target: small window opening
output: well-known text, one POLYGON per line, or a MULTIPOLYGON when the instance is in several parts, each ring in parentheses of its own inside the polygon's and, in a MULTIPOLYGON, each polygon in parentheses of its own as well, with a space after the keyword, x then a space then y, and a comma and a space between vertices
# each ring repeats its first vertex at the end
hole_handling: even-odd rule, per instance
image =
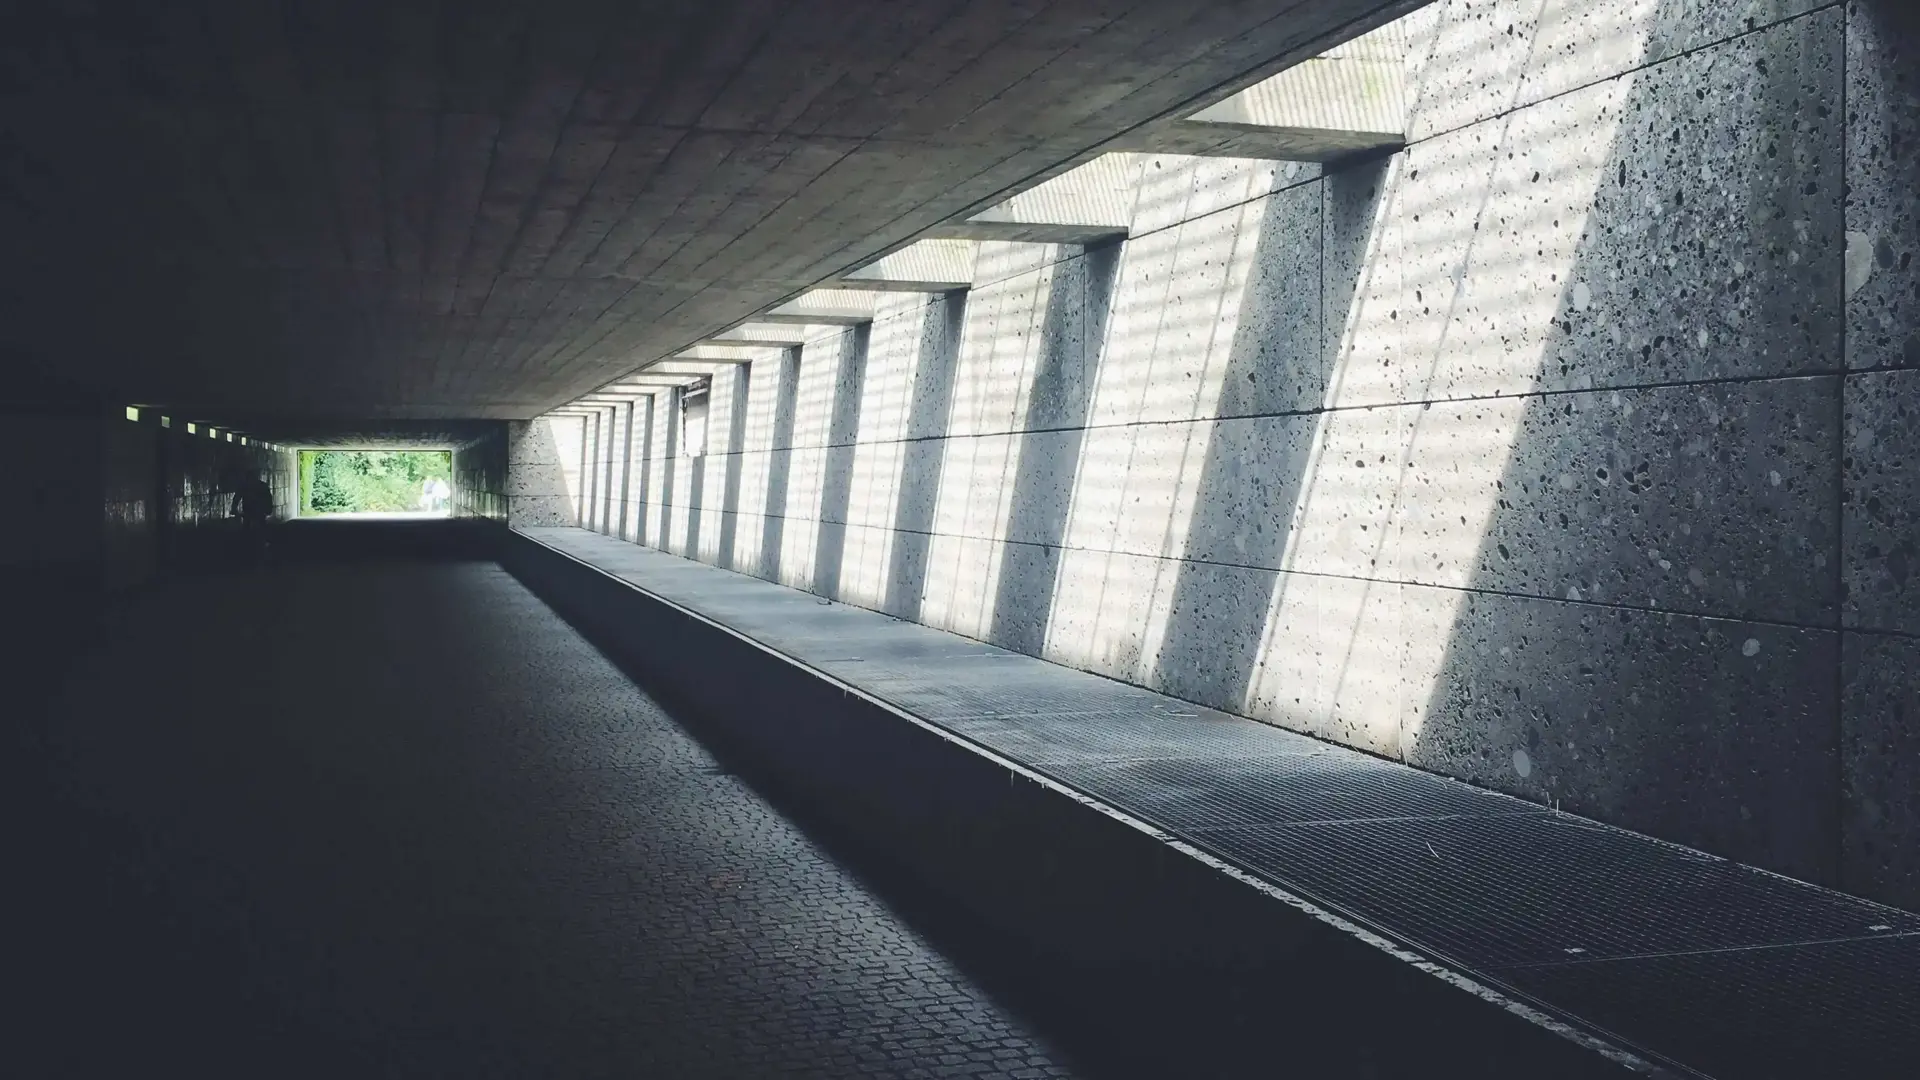
POLYGON ((682 391, 681 401, 683 454, 692 457, 703 457, 706 452, 708 410, 710 397, 711 379, 704 379, 682 391))

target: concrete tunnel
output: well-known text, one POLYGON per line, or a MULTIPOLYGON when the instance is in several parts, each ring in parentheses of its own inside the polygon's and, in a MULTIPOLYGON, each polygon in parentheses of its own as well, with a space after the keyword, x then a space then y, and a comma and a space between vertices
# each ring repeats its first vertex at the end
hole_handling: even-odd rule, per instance
POLYGON ((5 286, 0 289, 0 457, 12 484, 0 547, 10 919, 8 1075, 93 1078, 160 1066, 216 1077, 1911 1077, 1920 1055, 1920 189, 1920 20, 1894 0, 1310 0, 1182 5, 1061 0, 136 4, 28 3, 0 34, 5 286), (355 503, 327 476, 408 463, 411 505, 355 503))

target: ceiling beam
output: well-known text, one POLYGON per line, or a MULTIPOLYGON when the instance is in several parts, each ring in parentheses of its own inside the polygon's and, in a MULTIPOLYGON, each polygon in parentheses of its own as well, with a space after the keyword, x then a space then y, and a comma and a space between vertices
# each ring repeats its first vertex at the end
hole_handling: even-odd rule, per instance
POLYGON ((691 385, 711 376, 711 372, 693 373, 665 373, 643 372, 625 378, 604 388, 608 390, 620 390, 641 387, 670 388, 691 385))
POLYGON ((974 259, 977 245, 974 241, 962 239, 929 239, 918 241, 821 286, 830 289, 861 289, 898 292, 946 292, 969 287, 974 280, 974 259))
POLYGON ((697 345, 658 361, 642 370, 648 370, 677 362, 722 366, 727 365, 742 365, 774 356, 784 350, 780 347, 768 346, 697 345))
POLYGON ((1115 143, 1117 147, 1146 152, 1318 162, 1332 162, 1360 155, 1394 152, 1405 146, 1406 113, 1404 65, 1410 47, 1404 22, 1397 20, 1307 60, 1226 99, 1183 118, 1147 126, 1115 143))
POLYGON ((797 324, 855 325, 871 322, 883 293, 850 289, 815 289, 755 317, 755 321, 797 324))
MULTIPOLYGON (((749 322, 714 335, 699 344, 706 345, 797 347, 804 346, 809 338, 804 324, 770 324, 749 322)), ((823 332, 838 327, 823 327, 823 332)))
POLYGON ((937 226, 925 235, 936 238, 1021 242, 1089 244, 1128 235, 1143 161, 1141 154, 1109 153, 1017 194, 967 218, 937 226))

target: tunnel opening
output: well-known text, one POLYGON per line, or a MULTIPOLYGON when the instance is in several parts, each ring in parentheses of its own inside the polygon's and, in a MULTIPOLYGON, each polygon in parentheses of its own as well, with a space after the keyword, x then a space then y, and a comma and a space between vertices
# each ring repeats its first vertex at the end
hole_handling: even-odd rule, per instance
POLYGON ((451 452, 442 450, 304 449, 299 452, 299 490, 298 515, 303 518, 442 518, 451 516, 453 493, 451 452))

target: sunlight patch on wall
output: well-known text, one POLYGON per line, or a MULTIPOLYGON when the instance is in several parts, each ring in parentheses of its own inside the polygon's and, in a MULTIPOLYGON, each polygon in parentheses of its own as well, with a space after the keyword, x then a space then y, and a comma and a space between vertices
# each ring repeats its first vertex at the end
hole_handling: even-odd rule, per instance
POLYGON ((727 474, 732 454, 739 449, 733 445, 734 413, 738 381, 749 378, 745 366, 729 366, 715 369, 711 378, 707 419, 705 452, 697 466, 702 472, 698 559, 714 563, 721 558, 721 543, 728 535, 722 523, 729 508, 725 502, 727 474))
POLYGON ((671 486, 674 467, 674 455, 677 444, 677 392, 663 389, 655 397, 655 407, 647 465, 649 493, 647 512, 647 539, 649 544, 664 549, 668 543, 668 529, 671 518, 671 502, 679 495, 671 486))
POLYGON ((992 625, 1011 507, 1020 436, 1011 432, 1027 414, 1055 272, 1048 259, 1059 254, 1053 245, 985 242, 979 245, 976 266, 979 280, 994 282, 974 290, 969 296, 963 341, 956 363, 955 387, 933 522, 921 616, 925 623, 984 639, 992 625))
POLYGON ((920 373, 923 338, 921 323, 928 299, 923 295, 907 293, 880 303, 872 328, 858 414, 861 443, 854 448, 839 596, 849 602, 877 608, 884 604, 890 583, 895 520, 898 508, 914 382, 920 373))
MULTIPOLYGON (((1172 422, 1210 416, 1217 410, 1265 217, 1265 203, 1258 199, 1136 238, 1123 253, 1106 347, 1097 374, 1086 435, 1074 484, 1045 648, 1047 658, 1151 685, 1153 660, 1162 641, 1208 445, 1212 425, 1172 422), (1154 559, 1115 559, 1107 552, 1149 553, 1154 559)), ((1143 170, 1138 215, 1180 215, 1204 187, 1191 170, 1150 167, 1143 170)), ((1248 178, 1230 159, 1208 161, 1203 175, 1248 178)))
POLYGON ((572 521, 579 522, 582 509, 581 457, 585 436, 585 417, 558 416, 547 418, 544 422, 548 425, 555 451, 567 514, 572 521))
POLYGON ((1634 81, 1630 75, 1500 121, 1471 127, 1418 144, 1394 170, 1365 264, 1388 270, 1361 284, 1348 311, 1328 400, 1301 488, 1245 707, 1249 714, 1392 755, 1412 738, 1441 667, 1460 602, 1496 510, 1527 400, 1517 396, 1539 389, 1545 352, 1563 303, 1581 306, 1586 284, 1569 281, 1596 195, 1606 180, 1621 104, 1634 81), (1465 396, 1476 400, 1455 405, 1421 402, 1465 396), (1403 581, 1424 581, 1450 588, 1418 588, 1403 581))
POLYGON ((734 568, 750 573, 758 573, 763 557, 764 520, 767 514, 780 512, 782 508, 769 505, 770 463, 777 402, 787 350, 781 349, 769 352, 741 371, 748 380, 747 411, 740 457, 739 505, 740 521, 735 534, 732 552, 734 568))
POLYGON ((814 586, 820 517, 825 489, 825 470, 834 401, 843 377, 842 368, 855 346, 856 331, 850 329, 804 347, 800 357, 795 405, 793 447, 788 453, 789 468, 779 581, 799 589, 814 586))

